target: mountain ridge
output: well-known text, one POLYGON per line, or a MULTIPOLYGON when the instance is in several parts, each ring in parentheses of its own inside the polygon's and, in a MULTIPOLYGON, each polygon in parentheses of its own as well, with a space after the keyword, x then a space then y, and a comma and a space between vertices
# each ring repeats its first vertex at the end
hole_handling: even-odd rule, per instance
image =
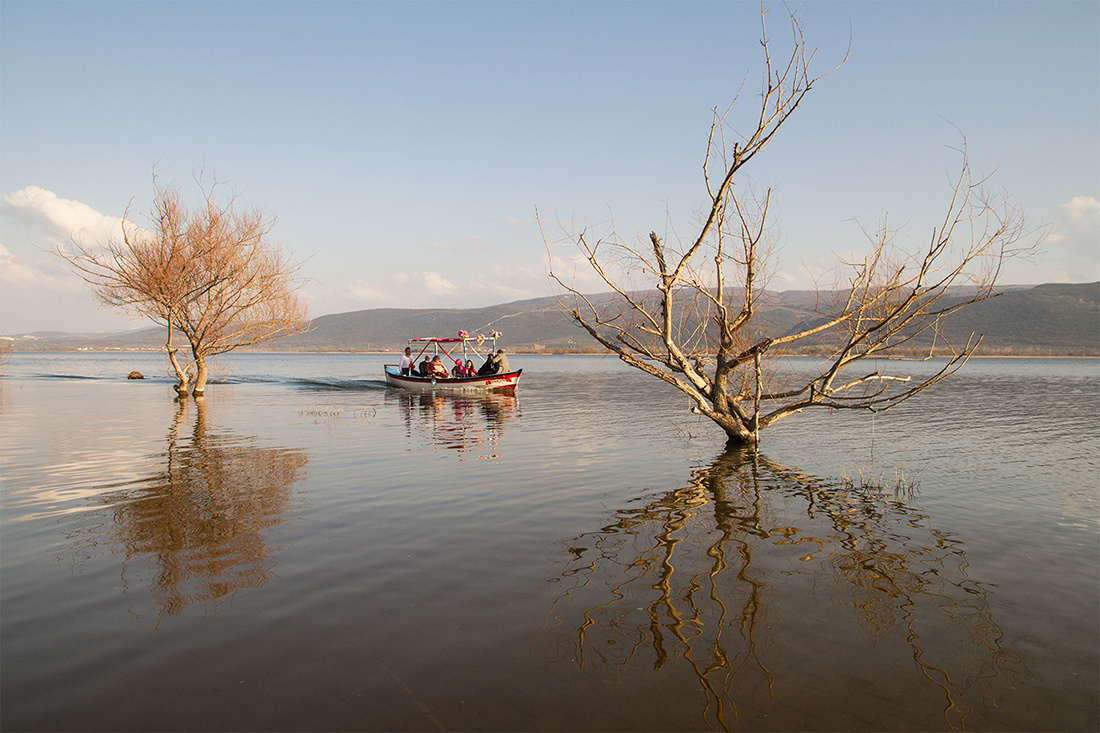
MULTIPOLYGON (((414 337, 457 335, 461 329, 473 334, 494 329, 504 333, 501 345, 511 351, 523 353, 600 353, 604 350, 585 331, 573 324, 552 296, 468 309, 438 309, 380 308, 325 315, 312 320, 310 332, 283 338, 249 350, 258 351, 348 352, 398 352, 414 337)), ((956 313, 948 321, 946 336, 953 341, 965 341, 971 332, 985 334, 976 354, 1090 356, 1100 356, 1100 282, 1072 284, 1049 283, 1036 286, 1004 286, 1001 296, 975 304, 956 313)), ((77 334, 53 331, 4 336, 15 350, 160 350, 163 343, 163 327, 91 334, 77 334)), ((820 294, 813 291, 794 290, 766 293, 760 319, 769 331, 787 332, 818 317, 812 306, 820 294)), ((608 300, 612 294, 591 296, 596 303, 608 300)), ((811 344, 797 353, 812 353, 816 347, 811 344)))

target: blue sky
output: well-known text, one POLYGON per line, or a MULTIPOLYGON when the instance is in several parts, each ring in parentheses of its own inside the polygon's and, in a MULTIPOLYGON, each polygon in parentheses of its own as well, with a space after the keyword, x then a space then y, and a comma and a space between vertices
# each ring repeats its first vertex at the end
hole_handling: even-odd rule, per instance
MULTIPOLYGON (((148 210, 153 172, 194 196, 193 175, 203 171, 278 217, 273 235, 303 261, 312 316, 377 307, 472 307, 547 295, 547 252, 535 220, 536 206, 550 239, 562 235, 559 223, 616 229, 624 238, 655 231, 687 233, 705 201, 701 169, 713 108, 725 108, 745 81, 744 101, 733 113, 734 128, 748 127, 761 66, 758 2, 479 3, 345 2, 4 2, 0 4, 0 334, 45 330, 90 331, 148 325, 95 305, 85 288, 49 250, 75 230, 106 234, 131 204, 136 216, 148 210)), ((779 247, 772 284, 777 290, 812 286, 811 274, 866 246, 859 224, 874 226, 885 212, 903 241, 921 242, 943 214, 962 132, 973 166, 1049 231, 1041 256, 1008 269, 1005 283, 1079 282, 1100 280, 1100 2, 808 2, 798 9, 820 72, 838 63, 851 45, 848 63, 817 85, 773 145, 746 171, 756 187, 773 187, 779 247)), ((769 27, 776 49, 788 48, 784 5, 769 4, 769 27)))

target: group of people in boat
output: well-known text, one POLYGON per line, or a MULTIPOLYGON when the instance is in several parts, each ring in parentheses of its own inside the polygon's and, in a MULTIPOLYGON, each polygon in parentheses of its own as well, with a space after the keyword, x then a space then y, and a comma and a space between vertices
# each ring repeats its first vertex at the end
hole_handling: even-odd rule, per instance
POLYGON ((436 379, 463 378, 508 373, 510 369, 508 360, 503 349, 489 353, 484 364, 479 368, 475 369, 472 360, 467 360, 463 363, 458 361, 449 372, 438 354, 429 359, 426 354, 418 367, 411 353, 411 348, 406 347, 399 365, 401 375, 436 379))

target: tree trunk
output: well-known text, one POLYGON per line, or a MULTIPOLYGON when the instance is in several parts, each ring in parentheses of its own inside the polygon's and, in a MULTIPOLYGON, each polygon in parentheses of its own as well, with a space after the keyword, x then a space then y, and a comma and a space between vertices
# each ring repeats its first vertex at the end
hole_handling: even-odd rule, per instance
POLYGON ((196 397, 203 397, 208 375, 208 368, 204 355, 197 353, 194 356, 196 367, 196 376, 192 394, 196 397))
POLYGON ((726 449, 750 448, 757 445, 758 438, 758 434, 746 428, 738 419, 735 415, 727 415, 725 420, 721 421, 717 421, 727 435, 726 449))
POLYGON ((757 443, 756 437, 751 432, 746 435, 727 430, 726 449, 731 450, 754 447, 757 443))
POLYGON ((171 337, 171 326, 169 326, 169 338, 165 345, 170 361, 175 372, 178 384, 173 387, 179 395, 187 395, 189 378, 186 370, 182 368, 176 356, 178 349, 173 348, 171 337))

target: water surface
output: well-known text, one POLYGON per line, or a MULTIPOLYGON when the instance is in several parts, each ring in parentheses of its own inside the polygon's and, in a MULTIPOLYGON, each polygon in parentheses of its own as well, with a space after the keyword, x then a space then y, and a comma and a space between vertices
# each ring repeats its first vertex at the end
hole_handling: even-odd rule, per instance
POLYGON ((759 454, 724 452, 717 431, 687 412, 687 398, 607 357, 514 357, 525 375, 516 396, 409 395, 383 386, 380 355, 234 355, 202 401, 173 401, 162 358, 154 354, 15 354, 0 385, 0 667, 4 730, 173 730, 1095 730, 1098 725, 1100 369, 1096 360, 975 359, 957 377, 884 415, 806 411, 767 431, 759 454), (148 379, 124 379, 135 368, 148 379))

